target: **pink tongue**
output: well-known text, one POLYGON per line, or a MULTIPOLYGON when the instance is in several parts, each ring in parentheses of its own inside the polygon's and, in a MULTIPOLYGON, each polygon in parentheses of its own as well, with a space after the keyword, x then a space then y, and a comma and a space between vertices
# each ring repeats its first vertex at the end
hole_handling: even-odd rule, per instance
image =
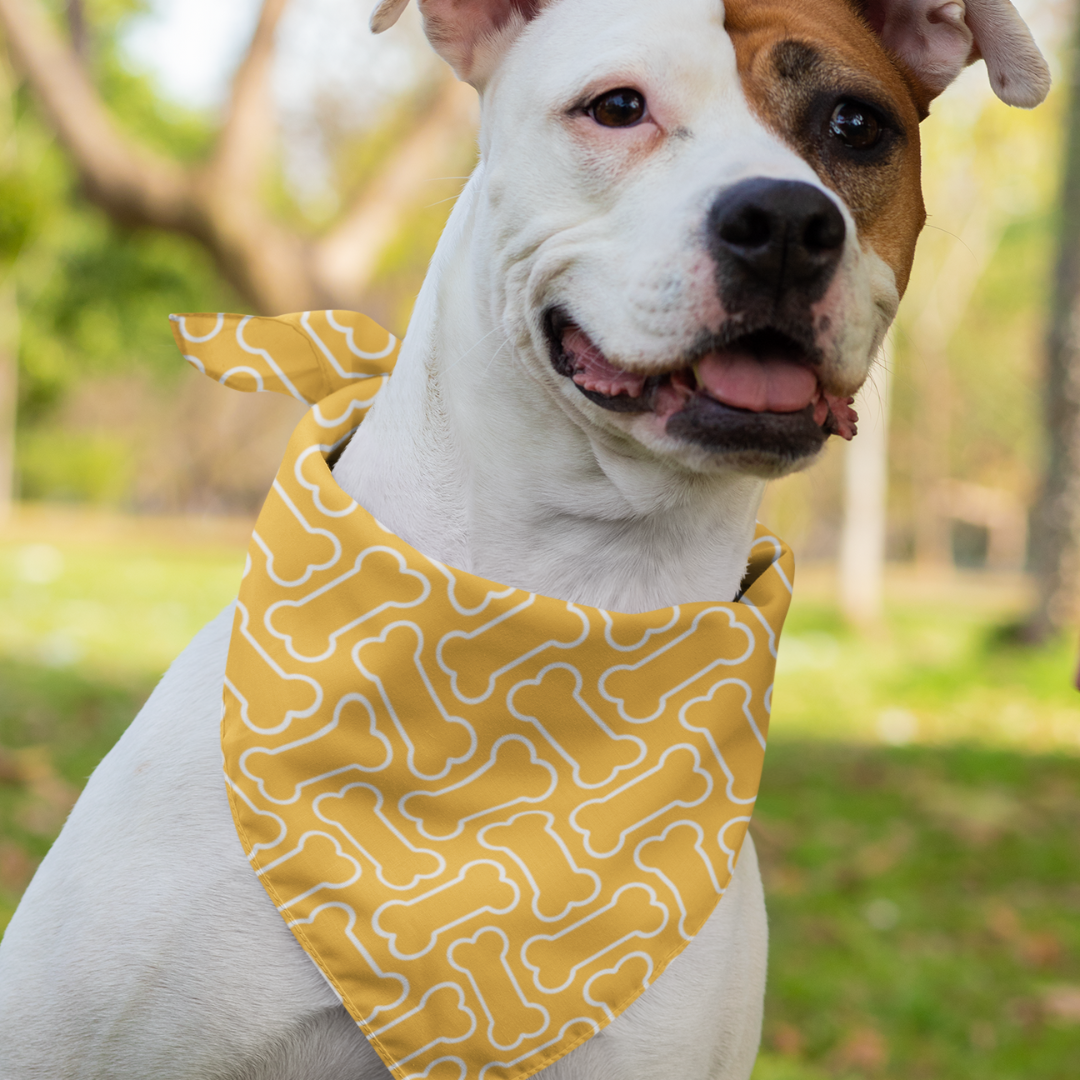
POLYGON ((773 358, 761 360, 745 353, 723 352, 707 354, 697 365, 698 379, 710 396, 726 405, 755 412, 797 412, 808 406, 817 394, 817 377, 805 366, 788 360, 773 358))

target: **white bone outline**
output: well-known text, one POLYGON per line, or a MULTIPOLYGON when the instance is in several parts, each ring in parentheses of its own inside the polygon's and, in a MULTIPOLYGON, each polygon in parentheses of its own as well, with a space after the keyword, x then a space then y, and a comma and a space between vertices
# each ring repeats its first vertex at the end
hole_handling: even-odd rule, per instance
POLYGON ((681 706, 678 716, 681 726, 688 731, 702 735, 707 741, 714 756, 727 778, 726 794, 729 800, 735 803, 744 804, 753 802, 756 796, 748 799, 736 797, 732 790, 735 778, 718 747, 711 729, 707 726, 700 727, 692 724, 686 719, 686 713, 693 705, 710 702, 717 691, 726 685, 738 685, 744 690, 743 713, 760 748, 764 752, 767 744, 749 708, 753 695, 753 689, 744 679, 729 677, 716 682, 706 694, 690 699, 681 706))
POLYGON ((670 919, 669 908, 658 899, 655 889, 646 882, 629 882, 619 888, 607 904, 574 923, 553 934, 533 935, 522 945, 520 955, 522 963, 532 972, 534 985, 540 992, 548 994, 560 993, 573 983, 581 969, 633 938, 648 940, 656 937, 666 928, 670 919), (650 907, 663 911, 662 923, 653 931, 631 930, 616 941, 607 945, 574 965, 565 981, 557 987, 545 987, 540 981, 540 968, 528 961, 526 953, 532 944, 539 941, 556 941, 600 917, 617 906, 622 895, 630 889, 641 889, 650 896, 650 907))
POLYGON ((341 889, 355 884, 362 875, 362 869, 358 861, 350 855, 344 852, 338 839, 330 834, 317 830, 307 830, 300 836, 292 849, 266 864, 256 868, 256 875, 260 877, 303 852, 308 841, 313 838, 320 838, 328 840, 333 844, 336 855, 351 864, 353 868, 353 875, 346 881, 336 884, 324 880, 301 893, 277 905, 277 911, 282 912, 323 889, 341 889))
POLYGON ((621 851, 628 835, 676 807, 687 809, 700 805, 712 794, 714 783, 711 774, 702 767, 700 752, 691 744, 679 743, 670 746, 665 750, 657 764, 604 796, 579 803, 570 814, 568 820, 570 825, 583 839, 583 846, 593 858, 609 858, 621 851), (589 807, 603 804, 645 781, 650 777, 664 769, 670 756, 678 750, 690 751, 695 761, 693 772, 704 777, 706 781, 706 791, 697 799, 691 802, 676 798, 620 832, 617 846, 609 851, 597 852, 590 843, 591 830, 579 826, 576 820, 579 813, 589 807))
POLYGON ((255 746, 250 747, 243 752, 238 760, 239 768, 244 775, 255 783, 261 796, 268 802, 281 806, 290 805, 298 801, 304 788, 343 773, 354 771, 365 773, 381 772, 393 761, 393 749, 387 737, 378 730, 374 710, 367 698, 360 693, 352 692, 342 696, 336 704, 332 720, 310 735, 274 748, 255 746), (341 711, 346 704, 359 701, 368 712, 369 724, 368 733, 382 743, 386 753, 383 762, 376 766, 364 766, 352 761, 321 774, 302 780, 294 785, 293 795, 286 799, 276 799, 266 791, 264 777, 249 771, 247 761, 250 755, 261 753, 272 757, 292 750, 322 738, 338 728, 341 711))
POLYGON ((277 815, 256 806, 226 772, 225 777, 227 786, 237 797, 241 799, 250 811, 256 815, 270 818, 277 823, 279 830, 277 838, 272 841, 253 843, 247 857, 251 863, 260 851, 274 849, 286 838, 288 830, 286 824, 282 818, 277 815))
POLYGON ((733 609, 734 605, 711 605, 697 613, 688 629, 650 654, 631 664, 619 664, 607 669, 598 680, 598 692, 608 701, 615 705, 620 718, 630 723, 648 723, 662 715, 670 698, 719 666, 736 666, 742 664, 752 656, 755 648, 755 638, 751 629, 737 620, 733 609), (701 622, 706 616, 717 612, 725 615, 729 621, 729 630, 741 630, 747 637, 747 648, 740 656, 730 659, 718 657, 694 674, 660 696, 657 708, 651 715, 644 717, 633 717, 628 715, 624 707, 626 699, 613 696, 605 690, 607 678, 621 671, 635 671, 661 656, 696 633, 701 622))
POLYGON ((430 1062, 423 1072, 409 1073, 402 1077, 402 1080, 427 1080, 433 1068, 441 1064, 448 1062, 452 1062, 459 1066, 460 1071, 457 1080, 465 1080, 468 1070, 466 1063, 461 1058, 451 1055, 441 1057, 437 1058, 430 1062))
POLYGON ((358 510, 360 506, 347 495, 336 483, 326 462, 326 455, 342 440, 338 439, 332 444, 313 443, 299 452, 293 465, 294 476, 300 487, 310 492, 314 506, 319 513, 328 518, 343 518, 358 510), (316 457, 325 474, 315 481, 308 481, 303 474, 303 466, 312 455, 316 457), (322 502, 323 490, 336 492, 347 500, 345 506, 338 510, 332 510, 322 502))
POLYGON ((635 865, 644 872, 653 874, 661 880, 674 895, 680 914, 678 929, 680 936, 687 942, 693 940, 694 935, 686 933, 685 924, 688 913, 680 890, 659 868, 643 862, 641 858, 642 849, 651 843, 664 843, 671 831, 680 826, 689 826, 695 833, 697 838, 694 844, 694 848, 704 865, 718 900, 726 890, 720 886, 714 867, 704 848, 705 838, 704 830, 700 824, 687 818, 671 823, 660 834, 645 838, 636 845, 633 856, 635 865))
POLYGON ((244 316, 237 325, 235 333, 236 340, 243 351, 249 354, 262 357, 272 371, 281 381, 290 394, 299 401, 309 405, 311 404, 310 400, 299 391, 266 349, 258 348, 249 345, 244 339, 243 332, 248 323, 252 321, 253 316, 244 316))
POLYGON ((537 598, 537 594, 529 593, 524 601, 479 627, 469 631, 455 630, 444 634, 436 647, 436 659, 439 666, 450 679, 451 689, 457 699, 466 704, 474 705, 482 703, 493 693, 496 681, 501 676, 549 648, 572 649, 582 645, 588 638, 590 626, 589 619, 582 609, 570 602, 565 602, 567 610, 582 621, 582 631, 575 640, 567 642, 551 639, 521 655, 490 674, 486 691, 477 697, 470 697, 458 691, 458 672, 443 661, 443 648, 452 639, 470 640, 484 633, 531 606, 537 598))
POLYGON ((751 820, 751 815, 740 815, 731 818, 721 827, 717 835, 717 840, 720 847, 726 854, 729 873, 733 874, 739 853, 741 849, 741 844, 735 849, 728 847, 724 841, 724 835, 730 826, 744 821, 748 826, 751 820))
POLYGON ((386 941, 389 952, 398 960, 416 960, 426 955, 432 950, 443 933, 482 914, 501 915, 507 914, 516 908, 520 900, 520 888, 515 880, 507 874, 506 868, 499 860, 479 859, 467 862, 454 878, 418 896, 405 900, 389 900, 380 905, 373 914, 371 924, 375 933, 386 941), (509 885, 515 895, 508 907, 499 908, 485 904, 450 922, 430 930, 427 947, 416 953, 401 953, 396 946, 397 933, 382 930, 379 920, 388 908, 410 908, 464 882, 469 870, 478 865, 487 865, 497 868, 500 883, 509 885))
POLYGON ((525 877, 534 893, 531 908, 535 917, 542 922, 556 923, 565 918, 573 908, 587 905, 595 901, 602 887, 601 879, 594 871, 579 867, 561 836, 554 829, 554 816, 551 812, 542 810, 526 810, 518 813, 506 820, 491 823, 478 830, 477 839, 481 846, 488 850, 502 852, 512 858, 525 877), (488 839, 487 834, 492 829, 511 825, 519 819, 528 816, 538 816, 545 819, 544 831, 551 837, 562 853, 573 875, 589 876, 595 886, 590 896, 580 901, 569 901, 560 913, 554 916, 544 916, 539 909, 540 889, 527 863, 510 847, 498 844, 488 839))
MULTIPOLYGON (((326 429, 336 428, 346 423, 355 412, 367 412, 385 386, 389 376, 383 374, 364 377, 379 380, 379 386, 367 397, 360 397, 360 387, 345 387, 314 404, 308 414, 319 427, 326 429), (326 416, 323 411, 323 405, 347 391, 347 404, 345 410, 337 417, 326 416)), ((354 431, 359 422, 352 427, 354 431)))
POLYGON ((521 803, 537 804, 545 801, 554 791, 558 782, 557 772, 551 764, 538 755, 535 745, 521 735, 509 734, 501 737, 492 745, 487 762, 465 778, 437 791, 413 790, 402 796, 398 802, 398 809, 401 814, 416 825, 418 832, 426 838, 435 841, 446 841, 454 839, 461 834, 467 822, 521 803), (519 742, 528 748, 531 763, 541 766, 548 772, 550 783, 546 791, 538 796, 518 796, 498 805, 481 810, 459 819, 455 831, 445 836, 431 836, 422 825, 423 819, 408 812, 404 806, 410 798, 421 796, 437 797, 451 792, 472 782, 494 767, 501 747, 508 742, 519 742))
POLYGON ((501 1051, 515 1050, 524 1040, 539 1037, 547 1030, 551 1022, 550 1013, 543 1006, 527 1000, 520 985, 507 960, 510 944, 506 933, 500 928, 489 925, 477 929, 471 937, 456 939, 447 949, 447 960, 451 967, 466 975, 488 1021, 487 1037, 492 1046, 501 1051), (522 1006, 526 1009, 537 1009, 543 1016, 543 1025, 533 1032, 522 1032, 513 1043, 505 1044, 499 1042, 494 1038, 495 1019, 486 999, 475 979, 472 970, 456 962, 453 955, 455 948, 462 944, 476 944, 480 936, 487 933, 495 933, 500 939, 502 943, 500 963, 522 1006))
POLYGON ((335 309, 327 309, 323 312, 331 327, 346 336, 346 345, 353 354, 362 359, 372 360, 385 358, 392 352, 397 342, 396 337, 387 331, 389 340, 387 345, 382 351, 370 353, 361 350, 355 345, 354 328, 339 325, 334 316, 335 309))
POLYGON ((408 979, 398 973, 392 972, 384 972, 353 931, 357 920, 356 911, 349 905, 340 901, 329 901, 318 906, 306 917, 288 921, 287 926, 291 929, 296 926, 311 925, 324 910, 335 909, 345 911, 348 916, 348 922, 344 930, 345 935, 361 955, 377 978, 396 981, 401 987, 401 992, 396 1000, 388 1004, 377 1006, 366 1016, 359 1021, 362 1026, 369 1027, 375 1016, 382 1012, 388 1012, 400 1006, 408 997, 410 986, 408 979))
MULTIPOLYGON (((640 639, 636 643, 629 645, 620 645, 613 639, 614 622, 609 611, 602 609, 596 609, 605 624, 604 637, 605 641, 612 649, 622 652, 633 652, 646 645, 653 636, 669 631, 677 624, 681 613, 679 605, 673 605, 671 608, 672 616, 664 626, 656 628, 647 628, 640 639)), ((655 612, 648 612, 644 614, 652 614, 655 612)))
POLYGON ((376 877, 385 887, 398 891, 412 890, 421 881, 437 877, 446 871, 446 862, 443 856, 437 852, 416 846, 402 834, 383 812, 384 797, 382 791, 374 785, 361 781, 354 781, 336 791, 321 794, 312 801, 312 810, 320 820, 337 828, 375 867, 376 877), (386 829, 411 853, 432 856, 436 861, 438 868, 432 872, 414 874, 412 881, 405 885, 395 885, 385 878, 383 865, 345 827, 340 821, 324 815, 320 807, 323 800, 334 798, 342 799, 349 790, 359 787, 364 788, 376 794, 375 815, 386 829))
POLYGON ((246 606, 237 598, 236 609, 240 614, 239 625, 234 624, 234 634, 238 631, 264 661, 283 682, 303 682, 315 690, 315 701, 303 710, 289 709, 281 723, 269 728, 260 727, 253 723, 249 716, 249 702, 226 674, 224 685, 236 698, 240 704, 239 714, 242 722, 249 730, 259 735, 272 735, 286 731, 294 719, 305 719, 315 714, 321 706, 323 699, 323 690, 321 684, 311 676, 285 672, 252 635, 249 628, 249 613, 246 606))
MULTIPOLYGON (((311 325, 309 320, 312 310, 301 313, 301 325, 340 378, 348 380, 362 380, 381 377, 386 373, 368 373, 349 370, 342 367, 334 354, 311 325)), ((354 343, 354 328, 340 326, 332 317, 330 310, 322 310, 323 314, 332 328, 345 335, 347 348, 356 356, 362 359, 372 360, 384 358, 392 352, 397 340, 393 334, 388 332, 389 342, 385 349, 380 352, 368 353, 358 349, 354 343)))
POLYGON ((423 574, 409 567, 403 555, 395 549, 384 545, 377 545, 366 548, 357 555, 351 568, 299 599, 282 599, 271 604, 264 612, 263 623, 267 632, 282 642, 290 656, 305 663, 317 663, 328 659, 336 650, 338 639, 356 627, 390 609, 403 610, 414 608, 426 601, 431 592, 430 581, 423 574), (303 654, 294 648, 292 635, 276 629, 273 625, 273 616, 279 609, 288 608, 299 609, 360 574, 365 560, 376 552, 388 555, 398 563, 398 575, 418 580, 421 584, 421 595, 413 600, 387 600, 334 630, 328 637, 328 646, 322 653, 314 655, 303 654))
POLYGON ((321 563, 308 563, 301 577, 291 580, 279 577, 274 569, 275 554, 263 539, 257 530, 253 531, 252 538, 265 555, 265 567, 267 575, 277 585, 287 588, 294 588, 306 584, 314 572, 326 570, 334 566, 341 559, 342 549, 341 542, 335 534, 329 530, 309 524, 279 481, 275 478, 272 487, 301 526, 310 535, 321 535, 331 541, 334 553, 330 559, 321 563))
POLYGON ((398 620, 385 626, 378 637, 369 637, 355 643, 351 651, 352 660, 357 669, 376 686, 384 707, 407 748, 406 763, 411 774, 421 780, 432 781, 445 778, 454 765, 467 763, 475 754, 478 743, 476 732, 472 725, 463 718, 449 714, 431 683, 420 659, 424 644, 424 634, 419 625, 407 620, 398 620), (417 673, 438 713, 446 723, 464 727, 469 735, 469 749, 463 756, 448 756, 444 767, 435 774, 424 774, 415 765, 415 744, 403 725, 380 677, 364 666, 360 659, 360 652, 367 645, 375 643, 385 644, 390 632, 401 627, 407 627, 416 634, 417 644, 413 654, 413 660, 417 673))
POLYGON ((216 315, 215 326, 208 335, 199 336, 188 333, 186 326, 186 317, 174 313, 169 316, 170 321, 177 322, 182 338, 189 342, 199 344, 204 343, 216 337, 224 325, 225 313, 219 311, 216 315))
MULTIPOLYGON (((581 1023, 588 1025, 593 1029, 593 1035, 597 1034, 601 1029, 600 1025, 590 1017, 576 1017, 563 1024, 557 1036, 510 1061, 500 1061, 490 1062, 481 1069, 478 1080, 486 1080, 489 1071, 493 1069, 508 1069, 520 1063, 565 1040, 566 1033, 573 1025, 581 1023)), ((414 1077, 405 1077, 405 1080, 414 1080, 414 1077)))
POLYGON ((647 989, 651 984, 654 971, 654 964, 651 955, 643 951, 633 951, 622 956, 614 966, 604 969, 593 974, 585 983, 583 989, 583 997, 586 1002, 603 1010, 608 1021, 614 1020, 615 1015, 605 1002, 594 999, 591 994, 591 989, 594 981, 604 976, 617 974, 626 961, 635 958, 645 959, 648 970, 643 982, 643 988, 647 989))
POLYGON ((229 381, 234 375, 243 374, 251 376, 254 380, 256 384, 256 388, 255 392, 266 392, 263 375, 255 368, 245 365, 237 365, 228 369, 219 377, 217 381, 220 385, 227 386, 232 389, 241 389, 240 387, 234 386, 229 386, 229 381))
MULTIPOLYGON (((765 568, 756 580, 755 584, 771 571, 775 572, 789 593, 793 595, 793 584, 787 576, 780 564, 784 546, 782 541, 774 535, 766 534, 755 538, 751 546, 751 554, 758 547, 764 544, 769 545, 773 548, 773 558, 769 566, 765 568)), ((741 597, 734 602, 743 603, 741 597)), ((754 524, 761 525, 760 521, 754 524)))
POLYGON ((452 569, 444 564, 428 556, 422 556, 446 578, 448 584, 447 591, 447 598, 457 614, 468 617, 480 614, 495 600, 507 598, 520 590, 512 586, 507 587, 500 590, 489 590, 486 594, 484 599, 477 607, 467 608, 460 603, 456 596, 456 590, 457 580, 452 569))
POLYGON ((534 678, 521 681, 512 687, 506 696, 507 708, 516 719, 530 724, 548 741, 559 756, 570 766, 573 780, 577 787, 587 790, 593 790, 609 785, 620 772, 636 767, 643 761, 647 752, 646 744, 639 738, 630 734, 618 735, 608 725, 588 704, 581 695, 583 680, 579 670, 568 662, 555 662, 545 666, 534 678), (633 761, 614 767, 606 778, 599 782, 587 783, 580 778, 580 763, 568 753, 555 736, 544 725, 539 718, 519 711, 512 700, 521 688, 532 686, 539 687, 547 674, 555 669, 570 671, 574 676, 576 685, 572 694, 573 700, 597 727, 614 742, 630 742, 638 746, 638 755, 633 761))
MULTIPOLYGON (((470 1030, 461 1036, 454 1037, 440 1036, 420 1048, 397 1061, 398 1067, 405 1064, 440 1044, 450 1045, 461 1042, 471 1037, 476 1031, 477 1019, 473 1010, 466 1005, 464 991, 457 982, 445 981, 433 986, 424 993, 418 1005, 379 1028, 371 1031, 371 1035, 377 1037, 418 1014, 424 1010, 431 995, 442 989, 451 989, 457 992, 459 1010, 469 1016, 471 1020, 470 1030)), ((446 1058, 438 1060, 451 1060, 446 1058)))

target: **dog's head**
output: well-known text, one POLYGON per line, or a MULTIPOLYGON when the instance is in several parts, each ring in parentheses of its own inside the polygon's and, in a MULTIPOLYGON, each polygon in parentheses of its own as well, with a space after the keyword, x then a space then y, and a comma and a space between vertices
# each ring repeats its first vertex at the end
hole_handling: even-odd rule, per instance
MULTIPOLYGON (((482 93, 482 192, 474 228, 483 236, 489 301, 518 358, 556 394, 579 423, 633 443, 639 451, 700 472, 735 468, 763 476, 778 476, 811 461, 830 434, 854 434, 850 399, 864 380, 906 284, 924 213, 920 187, 919 126, 932 100, 969 62, 984 57, 995 92, 1009 104, 1031 107, 1041 101, 1050 85, 1046 65, 1009 0, 572 0, 420 0, 428 35, 437 50, 482 93)), ((407 0, 383 0, 371 23, 379 31, 394 22, 407 0)))

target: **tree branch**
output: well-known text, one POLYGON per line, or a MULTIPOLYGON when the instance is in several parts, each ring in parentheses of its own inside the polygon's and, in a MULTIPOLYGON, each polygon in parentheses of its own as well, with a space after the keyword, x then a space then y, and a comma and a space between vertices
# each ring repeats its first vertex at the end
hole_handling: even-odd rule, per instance
POLYGON ((132 144, 116 129, 72 48, 62 41, 34 4, 21 0, 0 0, 0 24, 5 32, 14 61, 27 77, 59 138, 76 165, 89 197, 113 217, 128 224, 144 224, 193 232, 196 221, 189 180, 182 168, 132 144))
POLYGON ((331 296, 345 298, 360 296, 370 282, 380 254, 400 229, 402 216, 423 197, 425 183, 438 174, 469 132, 475 128, 476 94, 471 88, 447 75, 430 110, 419 124, 398 147, 378 175, 364 189, 339 224, 316 245, 314 251, 314 270, 323 288, 331 296))
POLYGON ((289 0, 265 0, 249 49, 235 74, 226 120, 218 138, 214 156, 207 170, 211 184, 222 191, 228 191, 231 197, 247 201, 255 192, 274 142, 275 129, 270 77, 272 68, 276 29, 289 0))
POLYGON ((75 166, 89 198, 115 220, 125 225, 154 227, 189 234, 210 250, 225 278, 261 312, 278 312, 325 305, 327 299, 310 273, 307 240, 276 225, 264 215, 252 193, 230 191, 249 165, 229 166, 229 161, 251 153, 273 121, 258 114, 269 104, 266 76, 273 45, 273 29, 286 0, 268 0, 253 43, 253 53, 240 65, 233 121, 225 136, 225 165, 193 172, 138 147, 119 132, 71 46, 62 40, 30 0, 0 0, 0 22, 13 54, 75 166))
POLYGON ((118 131, 71 45, 56 32, 33 0, 0 0, 0 23, 16 63, 25 76, 77 170, 88 197, 113 219, 125 225, 154 227, 190 235, 210 251, 223 275, 259 312, 271 313, 338 306, 355 308, 377 265, 378 256, 399 228, 404 213, 423 198, 423 182, 438 173, 473 124, 475 97, 470 89, 447 78, 434 105, 358 199, 339 226, 318 244, 270 219, 257 190, 275 135, 269 83, 275 31, 288 0, 265 0, 251 46, 236 74, 228 116, 209 164, 191 170, 145 150, 118 131))

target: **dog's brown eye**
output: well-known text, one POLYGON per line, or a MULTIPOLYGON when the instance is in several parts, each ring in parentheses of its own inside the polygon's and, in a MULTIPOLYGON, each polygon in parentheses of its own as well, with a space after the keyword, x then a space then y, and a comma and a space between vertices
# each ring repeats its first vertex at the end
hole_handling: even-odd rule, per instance
POLYGON ((830 118, 829 127, 830 133, 848 147, 855 150, 868 150, 877 145, 882 136, 882 127, 877 116, 869 107, 850 101, 843 101, 836 106, 830 118))
POLYGON ((639 92, 628 88, 621 88, 601 94, 588 106, 587 112, 598 124, 609 127, 627 127, 637 123, 645 116, 645 99, 639 92))

